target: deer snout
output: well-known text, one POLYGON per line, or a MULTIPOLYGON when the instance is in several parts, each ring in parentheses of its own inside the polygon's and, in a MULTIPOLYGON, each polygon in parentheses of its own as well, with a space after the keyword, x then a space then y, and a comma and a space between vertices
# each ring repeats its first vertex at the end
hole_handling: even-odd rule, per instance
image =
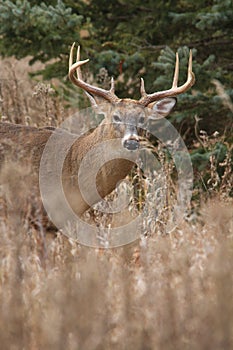
POLYGON ((134 151, 138 149, 140 145, 136 127, 132 126, 129 126, 127 131, 122 141, 123 147, 131 151, 134 151))
POLYGON ((134 151, 138 149, 139 147, 139 141, 134 139, 127 139, 129 140, 125 140, 123 144, 123 146, 127 149, 131 151, 134 151))

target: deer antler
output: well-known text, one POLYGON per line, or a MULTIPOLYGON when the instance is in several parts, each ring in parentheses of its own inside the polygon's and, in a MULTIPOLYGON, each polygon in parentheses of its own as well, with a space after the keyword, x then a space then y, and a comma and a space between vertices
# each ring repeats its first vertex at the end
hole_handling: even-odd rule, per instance
POLYGON ((112 103, 117 103, 120 99, 115 95, 114 90, 115 92, 114 85, 114 80, 112 77, 111 81, 111 85, 110 90, 106 90, 98 87, 93 86, 87 83, 82 80, 81 68, 80 67, 85 64, 90 60, 88 59, 81 61, 80 58, 80 46, 78 46, 77 53, 77 58, 75 63, 73 63, 73 55, 75 44, 74 42, 73 44, 70 51, 69 64, 69 77, 72 82, 77 86, 81 88, 85 91, 92 102, 93 104, 97 103, 93 101, 93 97, 92 95, 104 98, 106 100, 112 103))
POLYGON ((142 77, 141 79, 141 98, 138 102, 144 106, 146 106, 155 101, 157 101, 166 97, 172 97, 180 94, 185 92, 186 91, 193 85, 195 81, 195 77, 193 72, 192 69, 192 51, 190 50, 187 79, 185 83, 182 85, 178 87, 179 67, 179 57, 177 52, 176 55, 176 62, 174 75, 172 87, 171 89, 162 91, 156 92, 152 94, 147 94, 145 90, 144 81, 142 77))

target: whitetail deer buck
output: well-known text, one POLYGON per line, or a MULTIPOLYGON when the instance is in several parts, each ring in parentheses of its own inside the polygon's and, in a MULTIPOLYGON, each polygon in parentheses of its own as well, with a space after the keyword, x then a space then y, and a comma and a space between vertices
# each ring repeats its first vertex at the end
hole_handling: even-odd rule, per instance
MULTIPOLYGON (((88 190, 90 183, 96 181, 96 187, 99 195, 93 194, 89 198, 88 204, 83 198, 77 181, 73 181, 74 177, 77 176, 82 160, 89 151, 94 147, 104 141, 116 138, 121 138, 122 147, 132 153, 136 151, 140 146, 138 131, 141 125, 151 119, 156 119, 167 116, 175 105, 176 101, 174 97, 188 90, 194 83, 195 79, 192 69, 192 54, 190 51, 187 79, 183 85, 178 86, 179 64, 178 53, 176 56, 176 62, 173 83, 170 89, 149 94, 146 93, 143 79, 141 79, 141 98, 137 100, 127 98, 123 99, 116 97, 114 90, 114 81, 112 78, 110 90, 106 90, 89 84, 82 79, 81 70, 81 66, 87 63, 89 60, 80 61, 80 49, 78 46, 76 63, 73 63, 73 53, 75 44, 73 44, 70 51, 69 68, 69 77, 72 82, 79 87, 84 90, 90 100, 92 106, 95 110, 103 112, 102 102, 105 101, 104 108, 105 119, 92 132, 81 137, 72 144, 65 159, 62 172, 64 192, 71 206, 77 215, 82 215, 90 206, 99 200, 99 196, 104 197, 112 191, 120 180, 125 178, 132 168, 134 163, 127 159, 114 159, 106 163, 99 171, 95 179, 92 175, 92 168, 86 169, 87 175, 86 190, 88 190)), ((30 157, 32 164, 38 175, 39 171, 40 161, 46 144, 50 137, 55 131, 51 128, 38 128, 27 126, 10 124, 1 122, 0 125, 0 138, 3 150, 5 144, 14 144, 17 151, 22 148, 24 152, 24 159, 30 157)), ((64 143, 63 134, 68 135, 68 132, 60 132, 60 143, 64 143)))

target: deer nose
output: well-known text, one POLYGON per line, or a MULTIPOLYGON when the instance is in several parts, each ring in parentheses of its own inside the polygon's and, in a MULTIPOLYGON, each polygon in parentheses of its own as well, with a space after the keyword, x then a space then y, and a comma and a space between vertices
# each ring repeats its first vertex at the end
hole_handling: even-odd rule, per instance
POLYGON ((139 147, 139 140, 134 138, 130 138, 125 140, 124 139, 123 146, 124 147, 129 150, 132 151, 137 150, 139 147))
POLYGON ((125 135, 122 141, 123 147, 127 149, 127 150, 134 151, 138 149, 140 145, 139 143, 139 139, 136 126, 133 124, 127 124, 126 126, 126 130, 125 135))

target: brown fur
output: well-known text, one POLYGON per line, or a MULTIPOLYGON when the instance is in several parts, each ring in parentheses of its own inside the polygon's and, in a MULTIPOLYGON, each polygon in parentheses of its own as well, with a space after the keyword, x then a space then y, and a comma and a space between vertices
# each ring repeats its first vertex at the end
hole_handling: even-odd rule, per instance
MULTIPOLYGON (((51 128, 39 128, 21 125, 17 125, 9 123, 0 123, 0 155, 1 167, 8 162, 13 160, 23 164, 30 165, 36 175, 37 187, 38 185, 38 177, 41 157, 45 146, 51 135, 59 129, 51 128)), ((86 153, 101 142, 109 140, 122 133, 116 129, 111 124, 105 123, 100 124, 94 131, 89 134, 83 136, 76 140, 70 149, 66 157, 63 168, 63 187, 69 203, 76 214, 81 215, 89 208, 90 204, 94 204, 99 200, 94 195, 91 199, 91 203, 87 204, 82 197, 76 180, 81 162, 86 153)), ((102 198, 111 192, 119 181, 125 178, 130 171, 134 163, 130 161, 122 159, 116 159, 106 163, 98 172, 96 179, 96 186, 99 193, 102 198)), ((69 136, 68 132, 61 130, 57 139, 60 144, 64 143, 69 136)), ((86 187, 89 188, 90 183, 94 181, 91 166, 87 171, 86 187)), ((90 164, 96 160, 90 159, 90 164)), ((112 152, 109 148, 106 152, 112 152)))

